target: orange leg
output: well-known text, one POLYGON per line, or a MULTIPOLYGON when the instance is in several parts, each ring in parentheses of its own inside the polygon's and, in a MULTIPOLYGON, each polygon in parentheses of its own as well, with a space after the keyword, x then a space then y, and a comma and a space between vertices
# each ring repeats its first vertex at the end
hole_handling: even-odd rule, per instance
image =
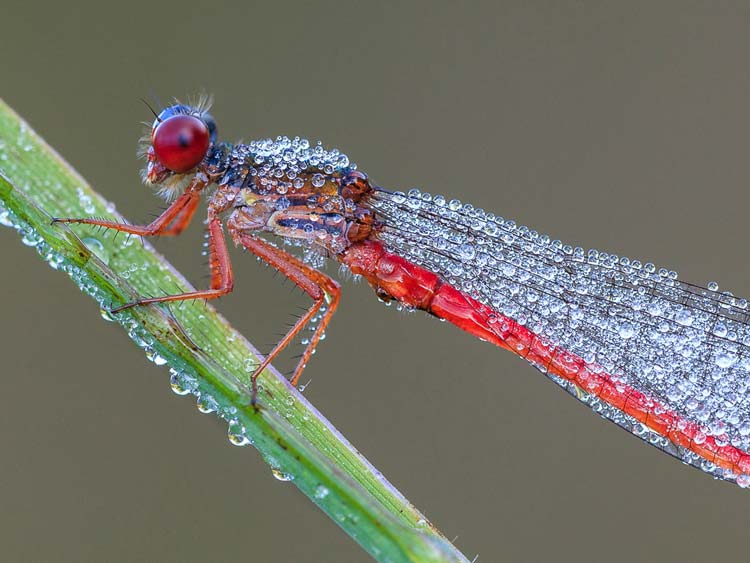
POLYGON ((154 236, 179 234, 187 225, 192 218, 198 205, 200 196, 197 191, 188 190, 175 200, 162 214, 149 224, 144 226, 132 225, 112 221, 108 221, 92 218, 53 218, 52 223, 73 223, 93 225, 141 236, 154 236))
POLYGON ((157 234, 163 236, 176 236, 182 233, 191 221, 200 204, 200 199, 197 195, 191 199, 172 222, 169 228, 157 234))
POLYGON ((233 239, 283 274, 313 299, 313 303, 304 315, 300 317, 294 325, 274 348, 265 358, 253 375, 253 397, 257 391, 256 378, 273 360, 299 333, 318 312, 325 302, 329 305, 325 311, 290 380, 291 384, 296 386, 305 367, 320 340, 338 305, 340 297, 340 285, 331 278, 309 266, 297 258, 261 239, 245 233, 232 233, 233 239))
POLYGON ((152 298, 146 298, 112 309, 111 313, 116 313, 128 308, 156 303, 201 299, 214 299, 231 292, 234 284, 233 273, 220 220, 215 216, 210 218, 208 226, 210 254, 211 285, 210 289, 189 292, 152 298))

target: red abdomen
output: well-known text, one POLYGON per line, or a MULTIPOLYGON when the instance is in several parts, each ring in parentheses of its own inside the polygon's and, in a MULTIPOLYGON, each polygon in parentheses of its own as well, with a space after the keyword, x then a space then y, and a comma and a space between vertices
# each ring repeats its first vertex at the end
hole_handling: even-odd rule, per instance
POLYGON ((712 436, 706 436, 697 424, 688 420, 642 391, 619 381, 596 364, 589 364, 578 356, 558 347, 553 346, 527 328, 467 295, 445 282, 436 274, 387 251, 379 241, 365 240, 352 245, 337 258, 355 273, 364 276, 378 293, 446 320, 481 339, 510 350, 540 368, 543 372, 553 374, 573 383, 583 391, 617 409, 679 447, 684 448, 721 467, 743 475, 750 475, 750 454, 729 444, 719 442, 712 436))

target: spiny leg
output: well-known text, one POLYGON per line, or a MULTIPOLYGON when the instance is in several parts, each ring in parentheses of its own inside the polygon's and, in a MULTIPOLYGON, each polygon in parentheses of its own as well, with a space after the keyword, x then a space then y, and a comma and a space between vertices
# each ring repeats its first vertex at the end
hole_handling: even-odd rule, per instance
POLYGON ((292 385, 296 386, 303 371, 339 303, 340 295, 340 285, 329 277, 304 263, 299 259, 261 239, 246 233, 233 233, 233 236, 237 242, 283 274, 312 298, 313 302, 305 314, 300 317, 287 333, 264 359, 252 376, 253 390, 253 398, 257 393, 257 377, 273 360, 300 332, 327 301, 329 306, 324 313, 301 357, 290 381, 292 385))
POLYGON ((93 218, 53 218, 52 223, 72 223, 93 225, 141 236, 156 236, 177 234, 182 231, 191 219, 197 207, 200 196, 198 191, 189 189, 177 198, 162 214, 146 226, 132 225, 93 218))
POLYGON ((219 218, 209 214, 208 230, 210 254, 209 258, 211 277, 211 285, 210 289, 143 299, 114 308, 111 312, 116 313, 128 308, 156 303, 202 299, 210 300, 232 292, 234 283, 232 267, 229 258, 225 239, 219 218))

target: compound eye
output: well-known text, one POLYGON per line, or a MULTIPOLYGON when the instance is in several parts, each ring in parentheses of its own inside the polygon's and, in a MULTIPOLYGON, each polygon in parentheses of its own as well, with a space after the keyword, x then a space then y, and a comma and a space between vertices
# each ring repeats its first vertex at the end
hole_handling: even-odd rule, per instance
POLYGON ((200 119, 191 115, 174 115, 159 123, 152 133, 152 145, 157 159, 167 168, 178 173, 186 172, 199 164, 206 155, 210 142, 210 133, 206 124, 200 119))

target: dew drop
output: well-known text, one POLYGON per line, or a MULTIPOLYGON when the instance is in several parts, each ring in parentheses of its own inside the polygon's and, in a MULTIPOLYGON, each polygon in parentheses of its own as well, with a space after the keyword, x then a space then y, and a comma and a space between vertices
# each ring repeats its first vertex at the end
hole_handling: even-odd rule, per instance
POLYGON ((291 200, 288 198, 284 196, 275 201, 275 206, 276 210, 281 211, 288 209, 291 205, 291 200))
POLYGON ((728 332, 728 330, 725 324, 720 322, 719 322, 714 326, 713 330, 713 334, 718 337, 726 337, 728 332))
POLYGON ((677 401, 683 399, 683 393, 681 389, 676 385, 672 385, 667 392, 667 398, 671 401, 677 401))
POLYGON ((100 310, 100 314, 102 318, 106 321, 111 322, 115 322, 117 319, 116 315, 113 315, 108 307, 101 307, 100 310))
POLYGON ((182 383, 180 375, 176 372, 173 372, 170 377, 170 383, 172 391, 176 394, 182 396, 189 394, 190 390, 184 387, 182 383))
POLYGON ((81 240, 91 252, 105 264, 109 264, 110 257, 109 253, 100 240, 93 237, 88 237, 81 240))
POLYGON ((678 323, 684 326, 691 326, 693 322, 693 317, 691 312, 687 309, 681 309, 675 314, 674 319, 678 323))
POLYGON ((663 304, 656 300, 649 303, 646 309, 649 314, 653 316, 660 316, 663 312, 663 304))
POLYGON ((228 426, 228 431, 227 436, 231 444, 241 447, 250 444, 251 440, 244 434, 245 430, 237 419, 230 419, 228 426))
POLYGON ((36 247, 41 241, 41 239, 34 231, 31 230, 27 231, 22 231, 22 243, 27 246, 36 247))
POLYGON ((715 362, 719 367, 726 368, 730 367, 736 363, 737 357, 733 354, 725 352, 722 352, 716 355, 715 362))
POLYGON ((625 322, 620 325, 618 329, 618 333, 623 339, 627 339, 632 338, 635 334, 635 328, 632 323, 625 322))
POLYGON ((250 440, 245 436, 240 434, 236 434, 228 433, 228 439, 230 443, 236 446, 241 447, 250 444, 250 440))
POLYGON ((281 470, 277 468, 273 468, 272 473, 273 477, 278 480, 284 482, 292 481, 294 478, 294 476, 281 470))
POLYGON ((473 259, 476 255, 476 249, 470 244, 463 244, 458 248, 458 252, 461 259, 465 261, 469 261, 473 259))
POLYGON ((201 395, 197 402, 197 407, 200 412, 204 414, 212 413, 217 411, 219 406, 217 401, 212 396, 208 395, 201 395))
POLYGON ((151 348, 146 349, 146 355, 147 359, 153 363, 158 366, 165 365, 167 362, 167 360, 161 356, 151 348))
POLYGON ((10 217, 9 212, 4 208, 0 206, 0 224, 7 227, 11 227, 15 225, 14 224, 10 217))

